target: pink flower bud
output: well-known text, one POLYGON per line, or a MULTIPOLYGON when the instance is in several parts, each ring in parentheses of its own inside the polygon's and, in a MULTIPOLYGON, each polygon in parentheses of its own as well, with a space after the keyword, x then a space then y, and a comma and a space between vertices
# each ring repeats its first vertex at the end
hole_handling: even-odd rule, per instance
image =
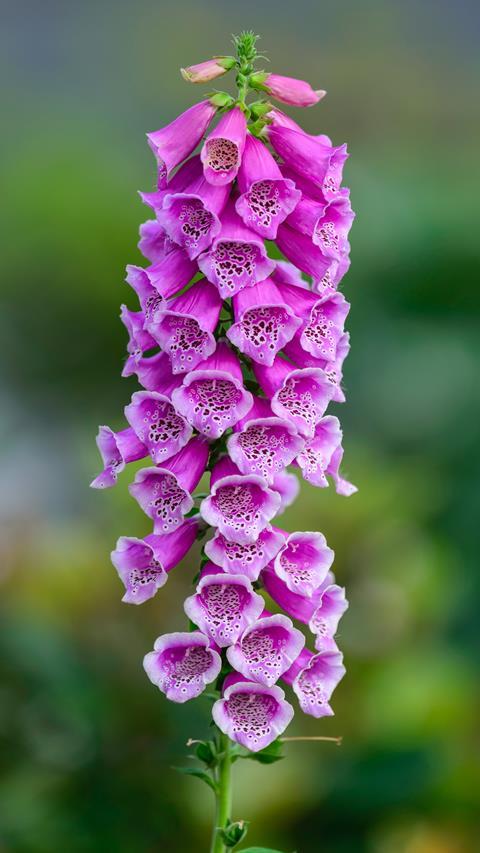
POLYGON ((197 64, 180 69, 181 75, 186 82, 195 83, 204 83, 217 78, 223 75, 235 65, 235 58, 226 56, 228 57, 216 57, 197 64))

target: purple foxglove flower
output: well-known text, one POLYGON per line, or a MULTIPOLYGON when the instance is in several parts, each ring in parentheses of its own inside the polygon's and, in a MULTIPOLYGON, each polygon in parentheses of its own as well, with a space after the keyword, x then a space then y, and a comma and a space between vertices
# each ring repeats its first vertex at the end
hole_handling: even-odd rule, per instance
POLYGON ((356 492, 357 488, 339 475, 339 468, 343 456, 342 439, 342 432, 338 419, 333 416, 325 416, 319 423, 316 428, 314 437, 306 442, 304 447, 297 457, 296 462, 301 469, 304 479, 318 487, 327 487, 328 483, 326 475, 330 475, 334 481, 336 491, 340 494, 348 496, 356 492))
POLYGON ((309 283, 302 277, 302 273, 292 264, 290 262, 277 260, 275 266, 275 270, 272 277, 276 284, 286 284, 293 285, 299 288, 309 290, 309 283))
POLYGON ((288 672, 284 674, 283 680, 292 686, 303 712, 317 718, 334 715, 334 713, 329 703, 334 690, 346 672, 343 662, 343 656, 336 647, 317 654, 315 654, 304 648, 288 672))
POLYGON ((237 357, 224 341, 219 341, 214 353, 197 365, 196 369, 186 375, 182 386, 173 392, 172 399, 176 409, 200 432, 206 435, 211 440, 219 438, 223 432, 237 422, 252 407, 252 394, 244 389, 240 363, 237 357))
POLYGON ((284 691, 277 686, 266 687, 257 683, 242 680, 234 682, 228 676, 224 683, 229 685, 224 688, 223 698, 217 701, 212 708, 212 715, 215 723, 230 739, 237 742, 251 751, 256 752, 265 748, 284 732, 291 721, 294 713, 292 706, 286 701, 284 691))
POLYGON ((216 343, 213 333, 218 323, 222 304, 217 288, 204 279, 200 279, 185 292, 163 304, 162 312, 148 326, 149 331, 164 351, 168 353, 174 374, 184 373, 194 368, 215 351, 216 343))
POLYGON ((181 69, 181 74, 186 82, 195 83, 204 83, 222 76, 234 67, 236 61, 234 57, 226 56, 220 56, 181 69))
POLYGON ((216 112, 216 108, 208 99, 194 105, 179 116, 169 124, 160 130, 146 134, 149 144, 156 157, 161 173, 167 175, 180 163, 190 155, 202 138, 216 112))
POLYGON ((152 192, 146 192, 140 191, 139 194, 144 204, 148 205, 158 214, 162 207, 166 196, 170 194, 184 191, 191 181, 199 177, 202 173, 202 167, 199 156, 195 156, 184 162, 177 172, 156 191, 152 192))
POLYGON ((247 415, 235 425, 235 433, 228 438, 227 447, 229 455, 242 473, 262 476, 268 483, 272 482, 275 475, 289 465, 304 446, 305 441, 297 432, 295 426, 273 416, 268 400, 256 397, 247 415))
POLYGON ((280 503, 277 515, 281 515, 288 507, 292 505, 298 496, 300 489, 300 485, 297 477, 292 473, 284 471, 278 473, 274 476, 271 488, 280 496, 280 503))
POLYGON ((188 254, 182 249, 177 247, 169 252, 163 259, 156 263, 145 269, 150 285, 164 298, 184 288, 198 271, 196 263, 188 257, 188 254))
POLYGON ((313 137, 293 129, 275 124, 270 124, 267 128, 267 134, 269 141, 277 154, 281 157, 284 163, 295 172, 310 180, 319 187, 322 188, 329 168, 333 150, 330 145, 325 145, 313 137))
POLYGON ((246 628, 257 621, 264 608, 263 598, 254 591, 249 580, 242 575, 223 574, 216 566, 206 564, 207 571, 202 577, 196 589, 196 593, 185 600, 184 609, 187 616, 214 642, 220 647, 226 647, 236 642, 246 628))
POLYGON ((301 324, 300 318, 294 314, 293 308, 285 304, 280 291, 272 279, 267 279, 241 291, 233 297, 235 323, 228 329, 227 336, 239 350, 257 362, 271 366, 276 355, 293 336, 301 324))
POLYGON ((143 353, 157 346, 155 341, 150 334, 144 327, 145 319, 144 311, 135 312, 128 309, 124 304, 121 308, 120 318, 128 332, 129 338, 127 346, 127 350, 129 354, 133 359, 138 361, 141 357, 143 353))
POLYGON ((182 381, 182 377, 174 375, 171 370, 170 360, 167 353, 160 352, 152 356, 145 358, 139 358, 129 357, 126 362, 122 373, 122 377, 128 377, 135 374, 145 390, 151 391, 155 391, 169 398, 170 398, 174 390, 179 387, 182 381))
MULTIPOLYGON (((328 204, 325 200, 316 200, 303 195, 293 212, 289 216, 287 220, 287 225, 296 230, 308 236, 315 242, 316 229, 318 225, 322 220, 325 214, 328 204)), ((302 192, 304 192, 304 186, 301 186, 302 192)))
POLYGON ((116 433, 109 426, 100 426, 96 441, 105 468, 90 484, 91 488, 102 489, 115 485, 118 474, 123 471, 127 463, 144 458, 148 452, 146 447, 131 428, 128 428, 116 433))
POLYGON ((161 312, 166 299, 179 289, 175 281, 170 282, 170 286, 165 288, 165 291, 161 293, 151 285, 147 272, 144 268, 133 265, 127 265, 126 272, 126 281, 130 285, 137 295, 140 303, 143 314, 143 323, 145 332, 151 337, 145 325, 157 317, 161 312))
POLYGON ((153 597, 156 593, 167 581, 169 571, 175 567, 185 556, 193 544, 199 529, 199 523, 195 518, 189 518, 177 530, 163 536, 151 534, 143 539, 132 537, 120 537, 115 550, 111 553, 111 559, 125 587, 126 591, 122 601, 131 604, 140 604, 153 597))
POLYGON ((150 391, 139 391, 132 395, 131 403, 125 407, 125 416, 128 422, 140 440, 145 446, 156 464, 160 464, 178 453, 188 442, 192 435, 192 428, 184 418, 178 414, 169 399, 164 395, 150 391))
POLYGON ((218 528, 221 534, 228 540, 243 544, 255 542, 257 538, 277 512, 280 504, 280 495, 268 488, 263 478, 252 475, 241 475, 238 469, 228 457, 223 457, 213 468, 211 477, 210 494, 200 505, 200 513, 207 523, 218 528))
POLYGON ((313 90, 310 84, 305 81, 290 77, 263 72, 251 75, 251 85, 266 92, 275 99, 283 103, 294 106, 307 107, 317 104, 326 94, 325 90, 313 90))
POLYGON ((198 631, 192 632, 177 632, 161 636, 155 641, 154 650, 144 657, 143 665, 148 677, 166 696, 171 701, 181 703, 197 697, 203 692, 206 686, 217 678, 221 669, 221 658, 217 651, 210 647, 208 638, 198 631))
POLYGON ((276 238, 278 225, 283 222, 294 209, 301 197, 301 192, 296 189, 294 181, 283 177, 279 167, 266 146, 259 140, 248 134, 241 166, 238 175, 238 185, 241 194, 234 206, 246 225, 260 234, 262 238, 271 240, 276 238))
MULTIPOLYGON (((324 180, 322 188, 325 196, 328 201, 334 201, 338 196, 340 190, 343 174, 343 168, 345 163, 348 158, 347 144, 343 144, 339 146, 331 148, 331 155, 329 165, 324 180)), ((327 144, 331 141, 327 139, 327 144)))
POLYGON ((275 263, 267 255, 263 241, 252 231, 246 227, 236 212, 232 202, 229 202, 222 216, 222 226, 221 230, 214 240, 210 249, 198 257, 198 265, 207 278, 218 287, 221 297, 226 299, 266 278, 274 271, 275 263))
POLYGON ((349 253, 350 247, 348 240, 348 235, 355 216, 351 208, 349 196, 342 196, 329 204, 323 216, 318 220, 312 233, 312 240, 321 250, 324 255, 338 261, 349 253))
POLYGON ((333 638, 337 631, 339 622, 343 614, 348 608, 348 602, 345 596, 345 589, 335 584, 329 584, 327 580, 321 590, 321 596, 318 605, 315 609, 308 622, 310 630, 315 634, 315 647, 319 650, 323 649, 327 641, 333 638))
POLYGON ((246 629, 236 643, 227 649, 227 658, 232 667, 248 679, 270 687, 289 669, 300 653, 305 644, 305 638, 299 630, 293 627, 292 621, 286 616, 282 614, 264 616, 246 629))
POLYGON ((139 229, 140 239, 138 247, 145 258, 153 264, 163 259, 168 252, 175 246, 157 220, 149 220, 141 224, 139 229))
POLYGON ((199 173, 181 190, 173 189, 164 195, 161 209, 157 210, 157 218, 163 226, 171 239, 184 248, 190 258, 194 258, 209 247, 215 236, 219 233, 221 226, 219 217, 223 211, 229 195, 229 186, 214 186, 205 179, 200 167, 199 173))
POLYGON ((326 579, 334 558, 334 552, 328 547, 324 535, 318 532, 299 532, 287 534, 282 531, 287 538, 274 559, 273 568, 277 576, 283 581, 290 591, 305 597, 312 597, 326 579))
POLYGON ((300 133, 304 133, 303 128, 289 116, 276 107, 272 106, 268 113, 266 114, 266 118, 269 122, 271 124, 277 127, 283 127, 300 133))
POLYGON ((344 324, 350 308, 349 304, 341 294, 337 292, 319 299, 313 307, 300 332, 300 343, 303 349, 309 352, 316 358, 331 362, 335 361, 337 346, 344 333, 344 324))
POLYGON ((208 461, 209 449, 205 440, 200 437, 195 437, 173 457, 164 463, 162 467, 145 468, 138 471, 134 481, 129 487, 130 492, 144 511, 154 522, 154 532, 160 534, 169 533, 182 524, 184 515, 193 508, 193 499, 190 493, 196 487, 204 472, 208 461))
POLYGON ((223 115, 217 125, 204 142, 201 152, 201 158, 204 168, 205 177, 211 184, 218 185, 231 184, 238 172, 241 162, 245 143, 247 127, 245 117, 240 107, 235 107, 223 115))
POLYGON ((232 574, 242 574, 252 581, 257 580, 261 571, 276 555, 284 540, 283 535, 278 531, 267 526, 259 535, 254 543, 241 544, 227 540, 217 529, 213 538, 206 542, 204 549, 207 556, 211 561, 222 568, 224 572, 232 574))
POLYGON ((313 437, 316 425, 324 414, 332 395, 332 386, 321 368, 309 368, 298 370, 292 370, 292 365, 277 357, 272 367, 268 368, 254 363, 253 370, 262 390, 271 401, 272 410, 277 416, 293 423, 300 434, 309 437, 313 437))
POLYGON ((313 243, 310 237, 295 230, 285 223, 278 227, 277 238, 277 244, 279 249, 287 258, 291 262, 308 275, 312 276, 315 281, 321 281, 324 277, 332 265, 332 259, 324 255, 320 248, 313 243))

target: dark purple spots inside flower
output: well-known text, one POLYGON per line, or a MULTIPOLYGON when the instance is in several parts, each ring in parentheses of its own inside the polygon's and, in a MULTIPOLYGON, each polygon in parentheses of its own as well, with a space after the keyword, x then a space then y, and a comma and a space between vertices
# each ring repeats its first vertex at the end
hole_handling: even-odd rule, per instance
POLYGON ((251 473, 257 473, 264 477, 269 478, 285 467, 284 454, 288 449, 288 432, 282 427, 276 427, 261 425, 253 425, 238 435, 238 443, 246 460, 250 463, 251 473))
POLYGON ((303 334, 306 338, 319 353, 315 352, 316 357, 334 357, 336 346, 336 339, 332 332, 334 325, 333 321, 328 318, 321 306, 316 306, 312 310, 308 324, 304 329, 303 334))
POLYGON ((313 432, 314 427, 318 420, 318 412, 314 397, 313 382, 301 382, 293 377, 289 377, 285 382, 284 386, 278 394, 278 400, 287 412, 293 417, 301 419, 313 432))
POLYGON ((258 487, 247 484, 241 486, 235 485, 219 487, 214 499, 218 511, 233 531, 238 532, 248 531, 255 528, 260 517, 261 499, 258 487))
POLYGON ((208 235, 214 220, 213 216, 204 206, 200 199, 191 199, 182 203, 178 216, 181 224, 181 229, 184 236, 184 245, 190 248, 197 248, 200 240, 208 235))
POLYGON ((162 321, 162 326, 167 336, 163 343, 165 349, 169 354, 171 361, 173 374, 185 372, 197 364, 202 359, 210 341, 209 335, 201 329, 199 324, 195 318, 186 316, 180 317, 166 315, 162 321))
POLYGON ((212 664, 212 656, 209 650, 200 646, 180 646, 167 649, 161 654, 160 662, 164 671, 163 689, 167 691, 172 688, 180 689, 181 692, 187 693, 187 687, 203 681, 202 677, 212 664))
POLYGON ((220 241, 212 254, 212 265, 221 288, 227 293, 234 294, 240 287, 255 283, 254 279, 258 249, 252 244, 234 241, 220 241))
POLYGON ((133 569, 129 572, 128 579, 129 590, 132 595, 137 595, 141 590, 141 588, 157 582, 159 575, 163 574, 163 569, 160 562, 152 558, 150 565, 146 567, 133 569))
POLYGON ((325 249, 333 250, 338 253, 339 245, 339 236, 336 231, 334 224, 330 221, 328 221, 319 223, 315 229, 315 233, 318 238, 325 249))
POLYGON ((262 680, 266 679, 272 683, 281 675, 283 661, 282 650, 286 644, 285 632, 272 629, 261 629, 247 634, 241 641, 241 651, 249 667, 251 674, 262 680))
POLYGON ((256 225, 266 228, 270 227, 274 218, 278 216, 281 211, 280 194, 278 187, 275 181, 267 180, 263 180, 254 183, 245 197, 250 213, 248 219, 256 225))
POLYGON ((258 350, 255 357, 262 361, 265 357, 261 349, 265 347, 275 354, 279 348, 279 339, 282 332, 286 327, 289 321, 289 316, 286 310, 280 307, 260 307, 249 309, 244 312, 241 323, 242 331, 244 336, 249 343, 258 350))
POLYGON ((188 396, 193 408, 193 413, 196 422, 201 422, 203 433, 209 434, 215 426, 224 429, 231 424, 235 408, 242 401, 242 392, 234 383, 224 379, 208 379, 193 381, 188 388, 188 396))
POLYGON ((206 160, 206 165, 215 172, 227 172, 232 169, 236 169, 239 164, 239 153, 237 145, 231 140, 224 138, 217 138, 207 141, 206 146, 207 155, 206 160))
POLYGON ((320 678, 313 670, 305 669, 299 676, 297 680, 297 688, 302 698, 302 705, 312 708, 327 705, 328 701, 328 697, 325 691, 320 678))
POLYGON ((239 692, 231 696, 227 703, 227 712, 232 722, 234 732, 243 732, 254 744, 270 734, 272 721, 278 711, 278 702, 270 695, 247 692, 243 693, 239 692))
POLYGON ((186 496, 186 492, 180 487, 174 475, 169 474, 165 474, 160 477, 156 477, 151 489, 151 497, 149 503, 153 513, 153 517, 165 521, 164 529, 168 531, 168 525, 174 526, 176 520, 175 516, 186 496))

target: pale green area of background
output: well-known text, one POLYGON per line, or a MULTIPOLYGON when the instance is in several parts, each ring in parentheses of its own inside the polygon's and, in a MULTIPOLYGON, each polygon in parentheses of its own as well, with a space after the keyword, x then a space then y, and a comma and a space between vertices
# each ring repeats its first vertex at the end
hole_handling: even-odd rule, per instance
POLYGON ((0 325, 2 345, 2 500, 0 736, 3 740, 0 788, 0 850, 18 853, 204 851, 211 814, 210 792, 197 782, 174 774, 187 738, 207 734, 207 709, 202 700, 180 708, 170 704, 145 680, 140 661, 158 633, 183 628, 181 604, 197 566, 193 557, 174 573, 158 597, 140 609, 120 604, 122 589, 107 556, 119 534, 142 535, 149 526, 126 490, 128 475, 109 493, 93 493, 86 486, 99 466, 94 441, 97 423, 122 424, 122 409, 135 385, 119 378, 126 337, 117 316, 120 302, 132 299, 123 280, 124 264, 141 260, 135 247, 139 222, 146 217, 135 190, 153 186, 155 166, 144 137, 191 104, 200 91, 182 82, 176 68, 228 50, 230 34, 249 27, 261 32, 272 70, 309 79, 329 95, 317 108, 304 112, 306 128, 349 143, 351 157, 345 172, 358 216, 352 234, 352 267, 343 287, 353 306, 349 322, 353 346, 344 378, 349 402, 339 410, 345 430, 346 471, 361 491, 349 500, 305 486, 297 505, 283 517, 286 528, 321 529, 336 552, 336 575, 348 588, 351 606, 339 633, 349 673, 335 694, 336 717, 318 722, 297 715, 291 734, 344 735, 343 747, 289 745, 287 760, 269 768, 244 762, 236 774, 236 816, 252 819, 249 841, 307 853, 470 853, 478 848, 478 622, 478 254, 478 7, 472 2, 367 0, 224 3, 21 0, 2 14, 3 146, 1 218, 3 291, 0 325))

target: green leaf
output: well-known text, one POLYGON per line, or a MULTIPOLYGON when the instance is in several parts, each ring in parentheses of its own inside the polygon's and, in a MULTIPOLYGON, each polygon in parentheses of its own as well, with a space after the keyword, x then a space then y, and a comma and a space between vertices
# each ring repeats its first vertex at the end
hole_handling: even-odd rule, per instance
POLYGON ((278 739, 277 739, 264 749, 257 752, 253 752, 246 750, 239 755, 239 757, 256 761, 263 764, 271 764, 284 758, 283 749, 283 743, 278 739))
POLYGON ((244 821, 237 821, 229 824, 226 828, 221 831, 221 836, 224 843, 230 849, 234 847, 244 839, 247 833, 248 827, 248 822, 244 821))
POLYGON ((202 741, 196 745, 195 753, 197 758, 201 761, 209 766, 215 765, 216 761, 216 756, 213 742, 210 741, 206 742, 202 741))
POLYGON ((203 770, 199 768, 191 767, 174 767, 174 769, 181 773, 185 775, 190 775, 198 778, 205 782, 216 794, 218 791, 217 786, 209 774, 203 770))
POLYGON ((252 847, 248 848, 245 848, 237 853, 284 853, 276 849, 271 848, 257 847, 252 847))

